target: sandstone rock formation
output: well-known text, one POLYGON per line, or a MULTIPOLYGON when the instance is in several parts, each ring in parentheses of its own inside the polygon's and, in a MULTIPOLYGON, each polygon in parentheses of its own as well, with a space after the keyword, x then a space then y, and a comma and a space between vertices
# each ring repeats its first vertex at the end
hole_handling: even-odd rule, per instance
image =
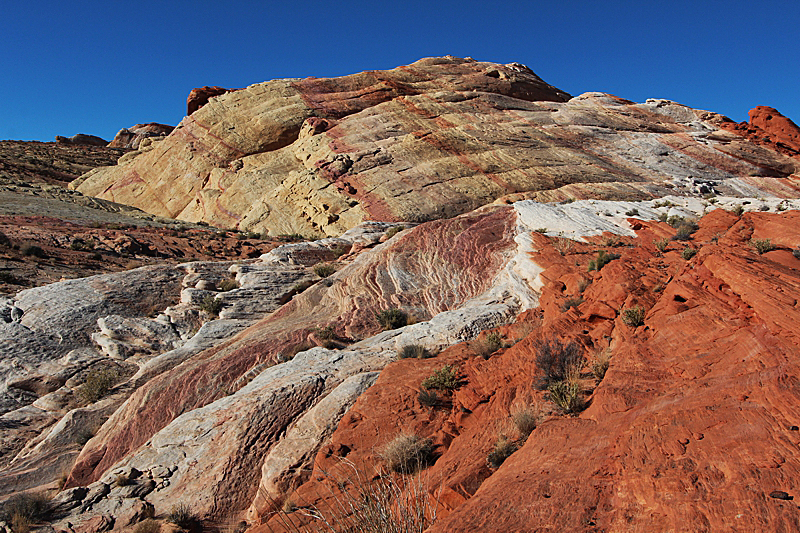
POLYGON ((58 136, 55 137, 55 142, 63 144, 81 145, 94 146, 107 146, 109 142, 97 136, 84 134, 77 134, 70 137, 58 136))
POLYGON ((725 117, 660 99, 638 104, 600 93, 588 93, 574 98, 544 83, 525 66, 492 64, 453 58, 432 58, 389 71, 369 72, 332 79, 276 80, 223 95, 183 120, 172 135, 149 151, 126 155, 117 166, 90 172, 71 185, 82 192, 137 206, 150 212, 187 220, 278 233, 338 234, 366 219, 422 221, 463 213, 510 193, 553 189, 572 183, 619 182, 666 183, 676 178, 697 179, 722 184, 733 178, 767 177, 785 178, 796 187, 798 161, 724 129, 725 117))
POLYGON ((800 154, 800 128, 790 119, 784 116, 776 109, 766 106, 758 106, 749 111, 749 121, 740 123, 724 123, 723 127, 728 130, 734 131, 761 145, 768 146, 782 153, 796 157, 800 154))
POLYGON ((227 89, 217 86, 204 86, 204 87, 192 89, 187 98, 187 116, 191 114, 208 103, 209 99, 213 97, 222 95, 237 89, 227 89))
POLYGON ((148 123, 146 124, 137 124, 130 128, 124 128, 117 133, 115 137, 108 145, 108 147, 138 150, 145 139, 150 139, 149 143, 155 138, 159 138, 168 135, 175 127, 157 123, 148 123))

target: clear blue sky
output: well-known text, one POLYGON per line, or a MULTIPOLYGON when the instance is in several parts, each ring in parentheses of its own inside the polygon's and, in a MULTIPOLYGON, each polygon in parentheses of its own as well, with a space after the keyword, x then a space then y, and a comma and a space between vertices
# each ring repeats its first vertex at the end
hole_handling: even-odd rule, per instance
POLYGON ((800 1, 596 1, 548 2, 398 1, 394 2, 236 1, 24 1, 6 1, 0 9, 0 139, 53 140, 55 135, 94 134, 110 139, 120 128, 143 122, 178 123, 185 113, 185 99, 191 88, 206 85, 241 87, 279 77, 334 76, 366 70, 392 68, 428 56, 452 55, 489 61, 525 63, 548 82, 575 95, 588 91, 604 91, 639 102, 654 96, 722 113, 740 122, 755 105, 771 105, 800 123, 800 1))

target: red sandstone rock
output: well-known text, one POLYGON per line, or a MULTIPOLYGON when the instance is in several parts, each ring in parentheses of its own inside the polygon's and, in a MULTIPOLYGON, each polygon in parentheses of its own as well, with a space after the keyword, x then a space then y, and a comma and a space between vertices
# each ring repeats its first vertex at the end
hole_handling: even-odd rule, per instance
POLYGON ((784 116, 774 108, 766 106, 757 106, 749 111, 749 122, 734 123, 730 122, 724 122, 720 124, 723 128, 736 132, 754 142, 774 149, 782 153, 796 157, 800 156, 800 128, 790 119, 784 116))
POLYGON ((211 97, 218 96, 238 89, 227 89, 217 86, 204 86, 204 87, 192 89, 187 98, 187 116, 192 114, 193 112, 202 107, 207 103, 211 97))
MULTIPOLYGON (((515 326, 499 330, 508 340, 523 339, 487 359, 476 357, 472 343, 456 346, 429 360, 401 360, 388 366, 341 421, 328 446, 319 453, 310 480, 288 498, 324 507, 336 485, 323 480, 348 475, 339 455, 368 472, 381 467, 380 447, 403 430, 433 438, 439 458, 420 475, 439 502, 439 520, 429 531, 787 531, 799 528, 800 510, 792 502, 770 495, 785 492, 788 498, 800 496, 800 422, 800 389, 796 386, 800 367, 800 324, 797 297, 800 292, 800 262, 789 253, 800 244, 800 213, 735 215, 718 209, 701 220, 699 230, 690 242, 671 242, 662 255, 651 243, 675 230, 659 222, 638 222, 638 238, 613 250, 622 255, 597 272, 587 273, 586 262, 601 245, 578 244, 564 256, 552 249, 549 237, 533 234, 545 282, 540 309, 525 314, 515 326), (576 341, 583 347, 588 362, 598 350, 611 349, 611 366, 599 385, 586 373, 589 407, 576 417, 549 415, 498 469, 489 468, 486 458, 500 434, 519 439, 509 415, 523 405, 550 406, 545 392, 536 389, 535 341, 553 337, 576 341), (457 365, 465 382, 441 409, 424 408, 415 397, 423 379, 446 363, 457 365), (619 313, 595 312, 599 307, 620 311, 641 304, 647 312, 642 327, 627 326, 619 313), (758 256, 750 244, 750 238, 770 238, 776 250, 758 256), (566 298, 580 296, 586 301, 564 313, 561 307, 566 298), (679 253, 687 244, 700 250, 689 262, 679 253), (593 280, 581 294, 576 283, 579 279, 593 280)), ((258 532, 280 525, 275 517, 258 532)))
POLYGON ((130 128, 124 128, 118 132, 114 139, 108 145, 108 147, 115 148, 139 149, 142 140, 154 137, 163 137, 171 133, 175 127, 157 123, 148 123, 146 124, 137 124, 130 128))

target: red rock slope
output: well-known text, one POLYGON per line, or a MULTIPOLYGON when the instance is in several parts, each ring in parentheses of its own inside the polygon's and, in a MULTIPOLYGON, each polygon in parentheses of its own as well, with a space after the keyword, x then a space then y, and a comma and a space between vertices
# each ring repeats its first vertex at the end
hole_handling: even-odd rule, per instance
MULTIPOLYGON (((633 221, 639 238, 610 241, 597 237, 594 244, 572 244, 534 233, 545 282, 540 309, 525 314, 516 325, 501 330, 507 340, 523 339, 485 359, 474 354, 479 343, 455 346, 434 359, 399 361, 388 366, 342 420, 329 445, 319 453, 311 480, 286 498, 326 506, 319 496, 338 489, 324 480, 347 475, 338 460, 343 457, 366 470, 380 466, 380 447, 403 430, 433 437, 439 459, 420 476, 440 502, 439 519, 431 532, 518 531, 793 531, 800 528, 800 511, 794 499, 800 497, 800 334, 800 261, 791 251, 800 245, 800 213, 748 213, 740 218, 719 209, 704 217, 690 242, 671 241, 661 254, 654 243, 676 232, 664 223, 633 221), (517 439, 509 414, 527 405, 549 406, 545 392, 536 389, 536 340, 555 338, 579 342, 589 360, 594 352, 609 349, 612 355, 607 375, 597 384, 585 373, 589 407, 577 416, 549 416, 496 470, 487 464, 487 457, 501 433, 517 439), (458 365, 464 382, 444 408, 421 407, 417 397, 421 381, 445 363, 458 365), (597 272, 587 273, 587 263, 599 248, 622 254, 597 272), (637 304, 647 310, 643 326, 626 326, 620 312, 637 304), (750 239, 770 239, 775 249, 759 256, 750 239), (566 299, 583 297, 578 306, 563 312, 566 299), (681 257, 686 246, 699 250, 692 259, 681 257)), ((281 526, 279 518, 266 516, 258 533, 281 526)))

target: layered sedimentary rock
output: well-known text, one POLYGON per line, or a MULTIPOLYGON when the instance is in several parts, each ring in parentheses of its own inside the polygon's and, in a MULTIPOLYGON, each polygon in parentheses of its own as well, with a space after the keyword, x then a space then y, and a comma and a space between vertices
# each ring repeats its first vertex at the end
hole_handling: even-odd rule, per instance
POLYGON ((151 139, 161 137, 168 135, 175 127, 157 123, 148 123, 146 124, 137 124, 130 128, 124 128, 117 133, 115 137, 107 146, 114 148, 120 148, 138 150, 145 139, 151 139))
POLYGON ((723 127, 728 130, 736 132, 746 137, 755 143, 770 147, 785 154, 796 157, 800 154, 800 128, 790 119, 784 116, 776 109, 766 106, 757 106, 749 111, 749 121, 740 123, 724 123, 723 127))
POLYGON ((732 178, 769 177, 786 178, 797 173, 799 162, 766 146, 755 144, 736 132, 724 130, 725 117, 663 100, 649 100, 641 105, 602 93, 588 93, 574 98, 550 86, 521 64, 500 65, 453 58, 431 58, 389 71, 372 71, 339 78, 271 81, 219 96, 187 117, 165 141, 144 152, 126 155, 117 166, 90 172, 72 184, 85 193, 137 206, 147 211, 188 220, 281 233, 339 234, 364 219, 423 221, 467 212, 504 195, 527 191, 547 190, 573 183, 621 182, 632 183, 665 183, 676 178, 695 178, 721 183, 732 178))

